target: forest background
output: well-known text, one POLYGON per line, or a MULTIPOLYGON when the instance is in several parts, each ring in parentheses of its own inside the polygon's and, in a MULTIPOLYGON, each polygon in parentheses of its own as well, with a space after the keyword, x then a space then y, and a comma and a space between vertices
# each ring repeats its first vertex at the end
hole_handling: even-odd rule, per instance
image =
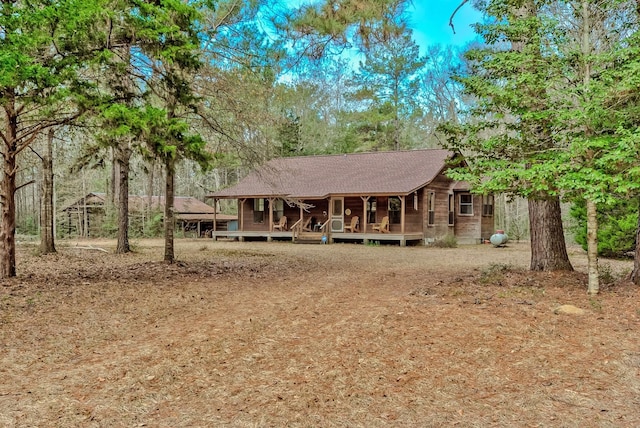
MULTIPOLYGON (((533 200, 559 215, 560 198, 572 206, 578 220, 577 239, 587 243, 586 218, 592 232, 601 224, 600 250, 617 254, 635 250, 637 225, 638 151, 638 8, 634 1, 565 1, 503 0, 453 3, 450 25, 454 32, 456 7, 477 9, 481 20, 474 26, 478 39, 464 46, 430 45, 420 49, 410 28, 407 1, 329 1, 293 7, 283 3, 249 0, 177 2, 105 1, 9 2, 2 6, 3 182, 3 276, 15 275, 11 234, 54 234, 53 213, 91 191, 105 192, 111 202, 114 222, 105 228, 105 235, 118 230, 118 251, 128 252, 128 235, 122 235, 122 219, 129 218, 124 195, 187 195, 203 198, 204 194, 235 182, 254 166, 274 157, 439 147, 463 151, 471 166, 457 176, 475 183, 478 190, 502 195, 496 223, 517 239, 537 230, 530 215, 533 200), (358 52, 359 63, 354 67, 353 50, 358 52)), ((562 251, 551 250, 549 258, 562 258, 562 251)), ((172 232, 172 221, 165 221, 165 235, 172 232)), ((223 212, 233 212, 233 206, 221 206, 223 212)), ((146 218, 157 222, 160 217, 149 214, 146 218)), ((170 244, 164 255, 172 259, 170 244)))

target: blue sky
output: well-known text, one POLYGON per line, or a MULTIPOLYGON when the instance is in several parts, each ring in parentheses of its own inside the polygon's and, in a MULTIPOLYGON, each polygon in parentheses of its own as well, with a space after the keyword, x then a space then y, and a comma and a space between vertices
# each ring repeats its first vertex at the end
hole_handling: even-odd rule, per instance
MULTIPOLYGON (((481 20, 481 14, 472 7, 471 2, 467 2, 457 13, 453 21, 456 31, 455 35, 449 25, 449 19, 454 10, 458 7, 462 0, 413 0, 409 9, 410 25, 414 33, 414 39, 423 49, 427 46, 435 44, 463 46, 475 38, 475 34, 470 25, 481 20)), ((295 7, 313 2, 316 0, 284 0, 289 5, 295 7)))
POLYGON ((480 13, 474 9, 468 1, 457 13, 453 21, 456 33, 454 34, 449 24, 449 19, 452 13, 461 2, 461 0, 414 0, 410 12, 410 25, 414 32, 414 38, 419 45, 423 47, 429 45, 437 44, 462 46, 471 41, 475 38, 475 34, 470 25, 477 22, 481 19, 480 13))

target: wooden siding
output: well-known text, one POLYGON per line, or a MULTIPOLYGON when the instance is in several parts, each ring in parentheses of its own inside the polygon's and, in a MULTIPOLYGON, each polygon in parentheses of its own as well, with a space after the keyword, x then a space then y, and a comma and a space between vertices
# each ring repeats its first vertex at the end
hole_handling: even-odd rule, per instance
POLYGON ((495 226, 494 215, 490 216, 482 216, 481 225, 481 239, 488 240, 495 232, 495 226))
POLYGON ((456 232, 454 228, 448 225, 448 206, 449 190, 451 186, 452 180, 441 174, 431 183, 422 190, 422 220, 425 238, 429 241, 440 239, 448 235, 456 232), (435 196, 435 210, 434 225, 428 225, 428 192, 434 192, 435 196))
POLYGON ((416 192, 405 197, 405 233, 422 232, 424 229, 424 224, 423 220, 424 216, 423 209, 424 197, 422 192, 416 192), (418 198, 417 205, 417 211, 414 207, 414 198, 418 198))
POLYGON ((478 243, 482 236, 481 229, 482 197, 478 195, 471 195, 473 199, 473 215, 466 215, 460 214, 460 209, 459 202, 461 194, 468 194, 468 192, 455 192, 455 232, 458 243, 465 244, 478 243))
POLYGON ((244 204, 241 200, 238 201, 239 207, 238 206, 239 218, 239 230, 246 231, 264 231, 268 230, 268 213, 269 212, 265 211, 265 220, 260 223, 254 223, 253 207, 254 201, 252 198, 244 200, 244 204))

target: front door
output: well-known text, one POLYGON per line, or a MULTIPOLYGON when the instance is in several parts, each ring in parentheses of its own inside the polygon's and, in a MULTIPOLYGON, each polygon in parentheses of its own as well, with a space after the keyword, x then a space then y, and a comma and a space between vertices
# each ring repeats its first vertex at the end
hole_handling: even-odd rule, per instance
POLYGON ((332 201, 331 217, 330 228, 331 232, 343 232, 344 228, 344 198, 333 198, 332 201))

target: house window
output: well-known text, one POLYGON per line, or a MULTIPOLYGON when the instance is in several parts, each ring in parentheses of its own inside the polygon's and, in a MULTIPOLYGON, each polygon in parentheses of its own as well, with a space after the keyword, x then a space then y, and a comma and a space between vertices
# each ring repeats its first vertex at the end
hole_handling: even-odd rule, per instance
POLYGON ((449 194, 448 197, 448 223, 449 227, 454 225, 455 217, 455 199, 453 194, 449 194))
POLYGON ((372 224, 372 223, 376 223, 376 198, 372 197, 367 200, 367 223, 372 224))
POLYGON ((265 219, 265 199, 261 198, 255 198, 254 200, 253 213, 254 219, 254 223, 264 223, 265 219))
POLYGON ((489 217, 493 216, 494 212, 494 196, 492 195, 483 195, 483 208, 482 215, 485 216, 489 217))
POLYGON ((428 195, 427 203, 428 205, 427 209, 428 213, 428 217, 427 222, 428 226, 432 226, 435 225, 435 192, 429 192, 428 195))
POLYGON ((459 215, 473 215, 473 197, 470 193, 459 194, 459 215))
POLYGON ((402 206, 400 198, 396 197, 389 197, 388 202, 388 208, 389 220, 390 224, 401 224, 401 207, 402 206))

